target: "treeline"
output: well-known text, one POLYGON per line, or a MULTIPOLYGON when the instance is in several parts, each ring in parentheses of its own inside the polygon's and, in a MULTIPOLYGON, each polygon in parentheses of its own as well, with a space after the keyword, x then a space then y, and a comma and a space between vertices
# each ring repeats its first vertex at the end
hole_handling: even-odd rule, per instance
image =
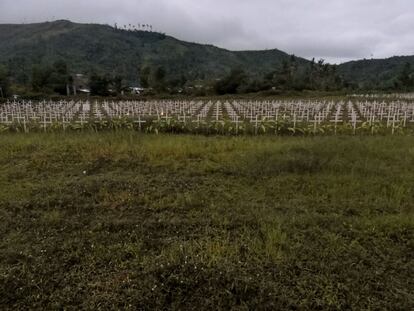
MULTIPOLYGON (((0 65, 0 97, 7 97, 15 93, 20 93, 24 95, 44 94, 45 95, 73 95, 75 87, 77 87, 76 74, 71 73, 65 61, 58 61, 51 65, 41 65, 39 64, 33 65, 30 73, 23 83, 14 77, 8 67, 4 65, 0 65)), ((82 85, 90 90, 90 94, 100 96, 118 95, 128 88, 124 79, 118 75, 101 75, 93 71, 84 78, 82 85)))
POLYGON ((395 82, 394 87, 396 89, 406 91, 413 91, 414 89, 414 79, 413 68, 411 68, 411 64, 407 62, 404 66, 395 82))
POLYGON ((15 93, 32 93, 55 94, 65 95, 67 92, 67 88, 72 82, 72 77, 65 62, 63 61, 59 61, 51 65, 33 65, 30 72, 18 77, 14 76, 12 69, 8 66, 0 64, 0 88, 2 89, 2 93, 0 93, 4 97, 10 96, 15 93))
POLYGON ((226 76, 215 83, 214 88, 217 94, 225 94, 248 93, 271 90, 285 91, 289 91, 293 90, 298 91, 308 90, 331 91, 344 89, 347 85, 338 74, 336 65, 325 64, 323 60, 317 62, 313 59, 307 67, 300 66, 295 56, 293 56, 287 61, 283 61, 280 67, 267 73, 261 77, 250 77, 241 69, 234 69, 226 76))
MULTIPOLYGON (((169 72, 162 66, 147 65, 137 69, 136 81, 128 81, 122 76, 118 74, 109 75, 90 70, 90 73, 85 75, 83 83, 89 94, 99 96, 123 95, 131 91, 131 87, 141 87, 147 94, 175 94, 179 93, 191 95, 210 95, 241 94, 263 92, 275 92, 302 91, 306 90, 319 91, 358 90, 359 86, 349 81, 345 81, 338 71, 338 66, 328 64, 321 60, 317 61, 313 60, 307 64, 300 64, 296 56, 292 56, 287 60, 283 61, 279 66, 262 75, 253 76, 240 68, 235 68, 225 75, 214 80, 201 80, 193 81, 189 79, 182 73, 169 72)), ((26 94, 32 92, 38 94, 53 94, 64 95, 73 94, 79 82, 75 80, 78 75, 74 75, 65 62, 61 60, 51 65, 33 65, 29 77, 22 81, 13 76, 13 71, 6 65, 0 65, 0 97, 5 97, 18 93, 26 94)), ((400 70, 393 80, 392 87, 386 89, 392 91, 414 91, 414 74, 410 64, 406 63, 400 70)), ((378 89, 372 86, 362 89, 368 91, 378 89)))

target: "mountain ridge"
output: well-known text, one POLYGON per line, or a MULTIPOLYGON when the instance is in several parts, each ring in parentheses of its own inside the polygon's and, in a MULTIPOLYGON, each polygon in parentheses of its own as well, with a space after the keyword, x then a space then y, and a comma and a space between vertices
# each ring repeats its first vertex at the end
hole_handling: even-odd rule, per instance
MULTIPOLYGON (((108 25, 73 23, 69 21, 61 21, 21 25, 17 24, 0 24, 0 42, 7 42, 0 45, 0 62, 4 63, 19 57, 25 59, 27 64, 42 63, 49 63, 62 58, 76 71, 92 70, 107 73, 118 73, 131 80, 140 68, 146 65, 159 66, 165 66, 168 71, 177 71, 194 79, 213 78, 224 74, 234 67, 241 67, 254 74, 263 72, 269 65, 277 66, 284 60, 288 59, 290 55, 277 49, 261 51, 232 51, 211 45, 182 41, 170 36, 156 32, 140 31, 131 31, 116 29, 108 25), (122 68, 127 62, 129 68, 122 68)), ((300 62, 307 62, 306 60, 298 58, 300 62)))
MULTIPOLYGON (((34 64, 50 64, 63 58, 72 72, 88 74, 95 72, 100 74, 119 75, 131 82, 138 82, 141 69, 146 66, 156 67, 161 66, 165 68, 167 74, 176 77, 184 76, 192 80, 214 80, 228 73, 234 68, 241 68, 253 77, 259 77, 279 68, 293 56, 278 49, 233 51, 210 44, 187 42, 162 33, 131 29, 126 30, 103 24, 87 23, 75 23, 68 20, 59 20, 51 22, 24 24, 0 24, 0 63, 8 65, 16 79, 24 81, 31 79, 26 75, 34 64)), ((379 88, 387 88, 395 85, 397 76, 407 62, 414 68, 414 56, 407 55, 380 59, 372 59, 354 60, 336 65, 337 71, 353 87, 379 88)), ((296 65, 304 69, 311 65, 311 60, 295 56, 296 65)))

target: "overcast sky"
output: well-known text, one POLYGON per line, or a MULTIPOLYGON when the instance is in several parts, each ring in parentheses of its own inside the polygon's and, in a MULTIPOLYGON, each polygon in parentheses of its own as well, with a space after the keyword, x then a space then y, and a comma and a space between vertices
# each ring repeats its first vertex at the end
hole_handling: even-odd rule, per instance
POLYGON ((155 29, 184 40, 212 44, 225 48, 235 50, 276 48, 306 58, 322 58, 331 62, 341 62, 353 59, 368 58, 381 58, 397 55, 414 55, 414 0, 408 0, 69 0, 0 0, 0 23, 25 23, 59 19, 67 19, 80 22, 93 22, 113 24, 145 23, 153 25, 155 29))

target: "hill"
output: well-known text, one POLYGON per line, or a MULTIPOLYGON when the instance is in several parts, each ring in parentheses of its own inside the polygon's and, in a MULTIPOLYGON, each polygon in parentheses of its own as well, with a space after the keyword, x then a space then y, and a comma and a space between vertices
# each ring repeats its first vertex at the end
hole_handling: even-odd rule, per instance
POLYGON ((377 88, 384 89, 395 88, 395 84, 401 83, 399 80, 405 69, 408 70, 408 74, 412 76, 414 67, 414 56, 395 56, 387 59, 367 59, 347 62, 338 66, 338 70, 345 80, 350 82, 361 88, 368 89, 373 89, 377 88), (409 68, 406 64, 410 64, 409 68))
MULTIPOLYGON (((184 74, 191 79, 199 79, 216 78, 228 72, 233 68, 239 67, 254 75, 263 73, 276 68, 291 57, 287 53, 275 49, 263 51, 241 51, 235 52, 212 46, 181 41, 165 34, 145 31, 132 31, 122 30, 106 25, 73 23, 69 21, 61 21, 22 25, 0 25, 0 63, 11 63, 15 76, 31 70, 32 64, 50 64, 57 60, 65 60, 72 71, 79 73, 87 73, 93 71, 100 73, 119 74, 131 81, 136 80, 140 68, 147 66, 163 66, 168 74, 176 76, 184 74)), ((298 59, 302 65, 308 62, 303 59, 298 59)))
POLYGON ((50 65, 59 60, 65 61, 71 73, 81 73, 89 75, 93 72, 102 75, 121 76, 131 84, 139 81, 140 70, 146 67, 157 68, 162 67, 169 80, 216 80, 235 68, 241 68, 253 78, 262 78, 275 70, 284 71, 277 76, 271 74, 266 87, 278 86, 282 89, 297 89, 330 90, 340 88, 344 85, 354 89, 406 89, 414 87, 414 56, 406 56, 378 59, 352 61, 339 65, 335 68, 313 62, 296 56, 294 65, 290 64, 291 55, 277 49, 258 51, 231 51, 213 46, 182 41, 161 33, 147 31, 118 29, 108 25, 75 23, 64 20, 33 24, 0 24, 0 64, 6 64, 15 82, 26 85, 31 79, 33 65, 50 65), (406 67, 407 62, 412 67, 406 67))

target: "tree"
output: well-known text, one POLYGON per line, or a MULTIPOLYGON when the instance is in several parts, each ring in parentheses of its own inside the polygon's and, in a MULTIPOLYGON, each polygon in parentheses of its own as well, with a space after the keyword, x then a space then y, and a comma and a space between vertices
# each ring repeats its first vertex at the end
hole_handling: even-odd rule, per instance
POLYGON ((117 94, 120 94, 122 92, 123 88, 123 79, 120 75, 116 75, 112 80, 111 83, 117 94))
POLYGON ((410 63, 406 62, 398 77, 398 85, 402 87, 403 90, 408 90, 413 87, 414 81, 411 75, 411 67, 410 63))
POLYGON ((227 76, 220 80, 215 83, 214 88, 217 94, 223 95, 224 94, 236 94, 239 90, 240 87, 245 83, 246 83, 247 77, 245 73, 242 69, 232 69, 230 73, 227 76))
POLYGON ((142 68, 140 72, 140 81, 141 87, 146 88, 150 87, 149 86, 149 82, 151 71, 150 67, 146 66, 142 68))
POLYGON ((30 67, 26 58, 22 57, 15 56, 15 57, 10 58, 7 65, 9 73, 10 76, 13 77, 14 82, 19 83, 17 84, 27 85, 30 81, 30 67))
POLYGON ((90 76, 89 83, 89 84, 91 95, 103 96, 107 96, 109 95, 109 91, 108 89, 110 82, 106 77, 100 76, 98 74, 94 73, 90 76))
POLYGON ((31 79, 32 89, 37 92, 41 91, 45 91, 48 86, 48 79, 51 74, 54 71, 48 66, 44 66, 37 64, 39 65, 33 65, 32 70, 32 75, 31 79))
POLYGON ((174 78, 168 81, 168 85, 173 89, 180 88, 184 87, 184 86, 187 81, 186 77, 182 74, 181 73, 180 77, 174 78))
POLYGON ((57 73, 61 75, 66 75, 68 74, 68 70, 66 62, 62 60, 58 60, 60 61, 57 61, 53 64, 54 70, 57 73))
POLYGON ((0 98, 3 98, 8 96, 9 88, 9 72, 5 66, 1 65, 0 66, 0 98))
POLYGON ((71 78, 68 72, 68 68, 66 62, 62 60, 55 62, 53 65, 52 71, 50 75, 47 80, 48 86, 55 92, 61 95, 63 95, 67 94, 68 85, 69 85, 71 78))
POLYGON ((162 82, 164 79, 166 75, 166 73, 164 67, 161 66, 157 68, 154 74, 154 80, 157 82, 162 82))
POLYGON ((151 86, 158 91, 164 91, 165 89, 165 82, 166 72, 164 68, 165 67, 159 66, 155 71, 153 74, 152 83, 151 81, 151 86))
POLYGON ((67 64, 63 61, 56 61, 53 66, 43 65, 34 65, 32 68, 32 77, 31 81, 33 90, 39 92, 54 92, 63 95, 67 94, 67 87, 71 82, 71 77, 68 72, 67 64))
POLYGON ((292 77, 294 73, 294 68, 297 68, 296 67, 292 62, 292 57, 288 60, 284 59, 280 67, 274 71, 273 75, 272 84, 277 87, 281 89, 291 89, 292 79, 292 77))

